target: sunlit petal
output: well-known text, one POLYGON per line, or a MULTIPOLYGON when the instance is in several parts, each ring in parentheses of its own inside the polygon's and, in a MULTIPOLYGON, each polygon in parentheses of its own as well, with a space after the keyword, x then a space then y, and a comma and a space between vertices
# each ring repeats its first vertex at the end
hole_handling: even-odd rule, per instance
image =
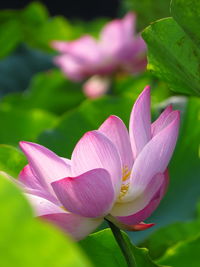
POLYGON ((114 191, 109 173, 103 169, 94 169, 76 177, 70 177, 62 179, 52 183, 52 186, 58 198, 62 204, 68 211, 81 215, 85 217, 102 217, 109 212, 113 204, 114 198, 114 191))

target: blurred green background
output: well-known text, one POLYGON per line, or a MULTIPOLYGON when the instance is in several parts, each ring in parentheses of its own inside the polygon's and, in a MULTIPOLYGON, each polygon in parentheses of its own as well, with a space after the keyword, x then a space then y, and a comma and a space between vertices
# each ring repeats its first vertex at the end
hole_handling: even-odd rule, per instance
MULTIPOLYGON (((179 140, 170 167, 170 187, 161 204, 148 221, 156 223, 156 226, 143 232, 128 232, 129 238, 139 246, 148 248, 152 261, 145 250, 132 246, 139 266, 157 266, 161 264, 175 266, 199 266, 198 251, 200 247, 199 231, 200 221, 198 200, 200 196, 200 164, 199 157, 200 123, 200 64, 200 36, 198 27, 200 20, 200 5, 198 0, 172 0, 170 12, 170 0, 125 0, 123 1, 110 1, 108 7, 94 12, 95 6, 85 14, 80 5, 74 13, 69 10, 62 15, 57 13, 59 9, 51 8, 51 15, 43 2, 32 2, 19 9, 4 9, 0 11, 0 126, 0 169, 16 178, 26 161, 18 147, 18 142, 22 140, 37 142, 51 149, 61 156, 69 157, 76 143, 85 131, 96 129, 111 113, 121 117, 127 126, 132 105, 146 84, 152 85, 152 117, 154 120, 170 102, 176 108, 181 110, 181 127, 179 140), (87 33, 97 38, 102 26, 115 16, 120 17, 132 9, 137 15, 137 31, 143 31, 142 35, 148 47, 148 70, 136 76, 116 76, 113 80, 112 92, 98 99, 92 100, 86 98, 82 91, 83 83, 76 83, 67 79, 53 63, 52 58, 57 54, 49 45, 52 40, 73 40, 87 33), (169 16, 170 18, 158 20, 169 16)), ((127 266, 109 230, 98 232, 77 244, 66 237, 56 228, 33 219, 31 209, 17 188, 1 176, 0 183, 1 216, 0 229, 0 247, 1 253, 0 266, 103 266, 127 266), (104 239, 107 246, 101 243, 104 239), (99 248, 93 251, 92 247, 99 248)), ((87 2, 85 9, 92 3, 87 2)))

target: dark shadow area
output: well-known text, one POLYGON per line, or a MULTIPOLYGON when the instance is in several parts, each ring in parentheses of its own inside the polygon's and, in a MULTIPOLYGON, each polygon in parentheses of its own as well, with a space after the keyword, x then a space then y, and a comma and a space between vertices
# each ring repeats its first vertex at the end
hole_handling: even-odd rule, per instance
MULTIPOLYGON (((59 0, 55 1, 41 1, 48 9, 50 13, 52 16, 57 15, 62 15, 68 18, 75 18, 87 20, 90 20, 100 16, 101 17, 108 17, 113 18, 117 16, 120 0, 101 0, 99 1, 89 0, 57 1, 59 0)), ((24 7, 32 1, 20 0, 9 0, 5 1, 1 1, 0 4, 0 9, 20 9, 24 7)))

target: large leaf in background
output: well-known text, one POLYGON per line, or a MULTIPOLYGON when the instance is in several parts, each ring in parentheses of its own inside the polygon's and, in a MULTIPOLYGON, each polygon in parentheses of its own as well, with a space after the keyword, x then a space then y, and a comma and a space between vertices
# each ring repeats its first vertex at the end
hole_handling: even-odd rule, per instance
POLYGON ((188 102, 184 115, 182 117, 182 125, 178 141, 173 158, 172 159, 169 167, 170 175, 170 182, 168 192, 158 208, 148 221, 156 223, 156 225, 150 229, 142 232, 134 233, 130 233, 134 240, 139 241, 143 240, 146 237, 153 231, 161 227, 175 222, 179 222, 194 219, 197 200, 199 199, 200 193, 200 182, 199 178, 200 168, 199 147, 200 125, 199 117, 200 111, 200 98, 191 98, 188 102))
POLYGON ((128 123, 130 112, 134 101, 129 98, 121 97, 113 97, 105 96, 104 98, 95 100, 87 100, 78 108, 73 111, 71 111, 62 116, 59 123, 54 129, 46 131, 40 136, 38 142, 48 147, 60 155, 70 157, 74 147, 77 142, 86 131, 97 129, 106 118, 112 114, 117 115, 122 118, 128 126, 128 123))
POLYGON ((157 259, 163 256, 167 249, 175 245, 181 241, 184 241, 189 239, 194 238, 199 234, 200 224, 200 202, 198 205, 198 216, 195 220, 187 222, 181 222, 170 225, 160 229, 151 235, 149 237, 146 241, 142 243, 142 246, 146 247, 149 249, 149 253, 152 259, 157 259))
MULTIPOLYGON (((117 243, 116 242, 110 229, 106 229, 93 234, 88 237, 80 242, 79 243, 91 260, 96 267, 125 267, 127 266, 123 255, 117 243)), ((158 266, 157 264, 153 263, 148 254, 148 249, 138 248, 132 244, 125 233, 123 233, 124 238, 126 239, 127 245, 131 247, 136 261, 136 266, 154 267, 158 266)))
POLYGON ((140 30, 144 29, 144 27, 148 26, 150 23, 158 19, 169 16, 170 12, 170 0, 139 0, 141 1, 135 0, 125 0, 121 1, 121 9, 123 13, 132 10, 137 14, 138 21, 137 19, 137 25, 139 29, 140 30))
POLYGON ((20 140, 35 141, 37 137, 40 133, 46 129, 51 128, 56 124, 57 118, 56 116, 48 112, 37 109, 18 109, 5 106, 0 106, 0 123, 1 127, 0 136, 0 143, 4 143, 13 145, 17 145, 20 140))
POLYGON ((23 91, 28 87, 31 77, 36 73, 42 71, 47 70, 53 67, 51 56, 48 55, 39 51, 30 49, 25 46, 20 46, 14 53, 0 61, 0 96, 10 92, 23 91))
POLYGON ((10 94, 4 97, 3 103, 9 105, 18 107, 29 108, 38 108, 50 111, 56 113, 60 114, 79 105, 85 97, 82 92, 82 83, 75 83, 68 80, 66 78, 61 72, 56 70, 52 70, 47 72, 36 75, 32 80, 27 90, 22 93, 10 94))
POLYGON ((200 46, 200 33, 199 29, 200 21, 200 1, 198 0, 173 0, 171 3, 171 13, 173 17, 176 21, 182 28, 190 37, 196 44, 199 48, 200 46))
POLYGON ((169 18, 158 21, 145 29, 142 35, 148 46, 148 69, 160 78, 166 81, 173 90, 180 93, 196 95, 200 95, 200 64, 199 66, 200 58, 200 36, 198 27, 199 23, 200 5, 199 0, 174 0, 171 5, 173 18, 169 18))
POLYGON ((21 34, 20 27, 18 22, 14 20, 9 20, 4 23, 0 23, 0 48, 1 46, 0 53, 0 59, 6 56, 17 47, 21 40, 21 34))
POLYGON ((187 266, 194 267, 198 267, 199 265, 199 260, 200 242, 200 236, 197 237, 191 240, 181 242, 175 246, 168 249, 166 253, 158 262, 158 263, 166 265, 169 265, 177 267, 189 267, 187 266))
POLYGON ((1 234, 0 243, 1 258, 0 259, 0 265, 8 267, 18 266, 22 267, 33 266, 41 267, 46 266, 54 266, 65 267, 69 266, 86 267, 92 266, 80 250, 77 245, 68 239, 68 237, 62 234, 57 230, 52 227, 33 218, 32 211, 24 197, 18 189, 9 181, 1 175, 0 178, 0 195, 1 211, 0 230, 1 234))
POLYGON ((14 147, 7 145, 2 145, 4 144, 0 145, 0 171, 2 171, 10 175, 11 176, 16 178, 21 170, 26 165, 27 161, 25 157, 21 151, 14 147))

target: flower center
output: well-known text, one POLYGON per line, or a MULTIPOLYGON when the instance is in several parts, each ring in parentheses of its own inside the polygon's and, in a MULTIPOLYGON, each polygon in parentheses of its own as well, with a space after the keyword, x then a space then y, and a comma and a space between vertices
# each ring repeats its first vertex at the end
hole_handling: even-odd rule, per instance
POLYGON ((122 180, 123 182, 128 180, 130 177, 131 172, 129 171, 128 166, 125 165, 122 170, 122 180))
POLYGON ((130 181, 128 181, 130 177, 131 171, 129 171, 128 166, 124 166, 122 170, 122 183, 120 192, 118 200, 120 200, 121 202, 122 199, 126 194, 129 188, 130 183, 128 182, 130 181))

